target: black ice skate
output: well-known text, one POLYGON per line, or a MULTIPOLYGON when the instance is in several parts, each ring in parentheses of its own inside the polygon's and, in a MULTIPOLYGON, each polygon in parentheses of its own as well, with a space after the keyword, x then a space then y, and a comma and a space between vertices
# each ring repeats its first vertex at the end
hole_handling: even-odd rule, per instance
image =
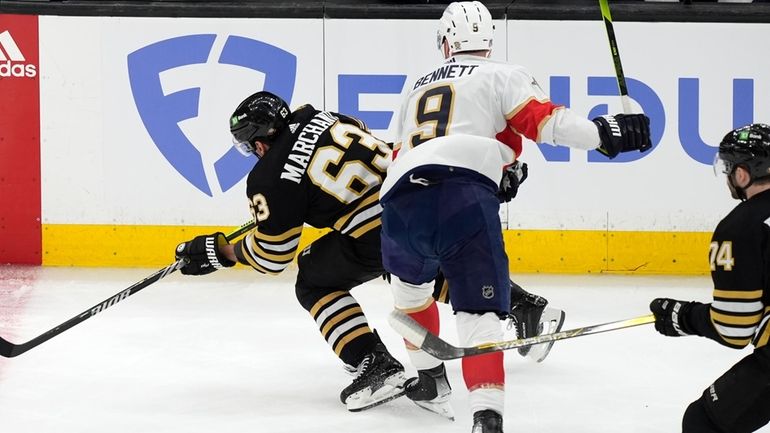
MULTIPOLYGON (((548 301, 543 297, 526 292, 519 286, 512 282, 512 291, 511 310, 509 328, 513 325, 516 329, 517 338, 522 339, 544 334, 559 332, 565 319, 565 313, 559 309, 546 308, 548 301)), ((518 348, 520 356, 528 356, 538 362, 542 362, 550 352, 554 342, 550 342, 537 345, 518 348)))
MULTIPOLYGON (((560 332, 564 323, 566 315, 562 310, 546 308, 541 315, 538 335, 551 334, 560 332)), ((527 356, 539 363, 543 361, 549 354, 555 342, 554 340, 549 342, 531 346, 527 356)))
POLYGON ((357 369, 357 375, 351 384, 342 391, 340 397, 342 402, 346 405, 348 410, 354 412, 365 410, 394 399, 404 394, 404 383, 406 379, 402 364, 390 355, 383 346, 379 346, 376 350, 368 355, 362 360, 357 369))
POLYGON ((446 376, 444 363, 431 369, 421 370, 418 371, 418 376, 408 379, 405 385, 406 392, 406 396, 419 406, 427 410, 435 413, 454 421, 454 413, 453 409, 449 403, 451 396, 451 387, 446 376))
POLYGON ((473 413, 473 419, 474 423, 471 433, 503 433, 502 424, 503 423, 502 416, 498 413, 492 410, 484 410, 473 413))

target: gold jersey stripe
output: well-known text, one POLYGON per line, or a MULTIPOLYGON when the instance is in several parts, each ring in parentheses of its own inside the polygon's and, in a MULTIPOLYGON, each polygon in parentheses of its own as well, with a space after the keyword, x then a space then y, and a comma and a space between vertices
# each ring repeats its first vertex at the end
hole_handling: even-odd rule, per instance
POLYGON ((720 335, 723 341, 727 342, 729 344, 740 347, 744 347, 751 343, 752 338, 751 337, 741 338, 735 339, 737 338, 730 338, 723 336, 720 335))
POLYGON ((293 260, 296 252, 296 247, 290 251, 286 253, 282 254, 276 254, 270 253, 264 250, 254 238, 252 237, 251 245, 253 250, 260 258, 268 260, 273 262, 277 262, 277 264, 285 264, 293 260))
POLYGON ((764 323, 760 322, 761 328, 758 329, 756 336, 756 340, 755 347, 758 348, 767 345, 770 338, 770 318, 767 317, 770 313, 770 306, 764 307, 764 313, 763 317, 764 323))
POLYGON ((281 234, 277 235, 270 235, 264 234, 258 231, 259 227, 255 228, 252 232, 254 237, 268 242, 282 242, 301 234, 303 227, 301 224, 300 226, 290 229, 281 234))
MULTIPOLYGON (((537 99, 534 97, 529 97, 507 114, 505 116, 506 121, 511 119, 517 115, 523 108, 527 106, 528 103, 537 99)), ((548 101, 547 99, 544 101, 537 101, 539 102, 543 102, 548 101)))
POLYGON ((372 332, 369 326, 364 326, 346 335, 342 338, 338 340, 333 349, 337 356, 339 356, 346 345, 351 341, 358 337, 372 332))
POLYGON ((714 298, 733 299, 755 300, 759 300, 763 295, 763 290, 746 291, 730 290, 724 290, 714 289, 713 294, 714 298))
MULTIPOLYGON (((506 121, 510 120, 518 114, 522 110, 532 101, 536 101, 541 104, 545 104, 552 101, 548 98, 542 99, 538 99, 534 97, 529 97, 510 112, 505 115, 506 121)), ((547 121, 551 118, 553 114, 552 113, 547 116, 541 120, 537 127, 537 137, 536 141, 539 142, 540 141, 541 133, 543 127, 547 121)), ((524 134, 512 126, 507 124, 506 127, 510 127, 510 129, 523 137, 527 137, 524 134)), ((554 111, 565 108, 562 106, 556 105, 554 111)))
POLYGON ((371 191, 369 196, 366 198, 357 206, 352 211, 338 219, 333 226, 335 230, 340 231, 350 218, 364 208, 367 207, 379 199, 379 195, 378 191, 371 191))
MULTIPOLYGON (((538 125, 537 128, 537 135, 536 142, 541 142, 541 136, 542 130, 544 126, 553 116, 553 112, 560 110, 564 108, 563 106, 556 106, 552 112, 548 115, 544 117, 538 125)), ((522 135, 524 138, 524 134, 519 134, 522 135)))
POLYGON ((448 282, 445 278, 444 280, 437 300, 440 302, 445 303, 447 302, 448 294, 448 282))
POLYGON ((322 308, 341 297, 350 294, 345 291, 336 291, 331 293, 330 293, 323 297, 314 304, 310 311, 310 315, 315 319, 317 318, 317 314, 322 308))
POLYGON ((360 227, 351 233, 350 232, 350 237, 357 238, 368 232, 373 229, 381 225, 381 220, 378 216, 376 219, 360 227))
POLYGON ((321 330, 321 332, 325 339, 327 338, 330 330, 336 325, 342 321, 349 318, 351 316, 359 313, 363 314, 361 307, 359 305, 355 305, 353 308, 349 308, 337 314, 325 324, 321 330))
POLYGON ((754 314, 750 316, 743 316, 723 314, 712 309, 710 311, 712 320, 716 321, 723 325, 741 325, 743 326, 758 325, 763 315, 760 313, 754 314))
POLYGON ((249 265, 258 271, 266 274, 273 275, 278 275, 280 272, 269 270, 258 264, 251 256, 246 247, 245 242, 241 242, 241 251, 242 255, 247 261, 249 265))
POLYGON ((768 342, 770 339, 770 322, 766 323, 763 330, 760 330, 759 337, 755 345, 756 349, 764 346, 768 344, 768 342))

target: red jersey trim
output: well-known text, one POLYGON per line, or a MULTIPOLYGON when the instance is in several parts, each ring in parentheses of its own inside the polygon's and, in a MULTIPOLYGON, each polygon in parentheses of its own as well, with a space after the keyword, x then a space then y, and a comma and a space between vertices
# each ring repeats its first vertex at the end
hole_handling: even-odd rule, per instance
POLYGON ((554 104, 547 100, 543 101, 539 101, 531 97, 530 99, 522 104, 515 110, 507 116, 507 124, 516 132, 535 142, 539 142, 541 130, 543 126, 553 114, 556 110, 565 108, 563 106, 554 104))

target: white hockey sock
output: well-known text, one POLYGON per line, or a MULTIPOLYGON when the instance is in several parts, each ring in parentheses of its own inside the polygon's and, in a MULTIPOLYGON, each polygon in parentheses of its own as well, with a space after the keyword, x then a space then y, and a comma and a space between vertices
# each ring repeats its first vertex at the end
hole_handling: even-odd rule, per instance
MULTIPOLYGON (((463 359, 463 374, 469 390, 469 401, 472 414, 481 410, 491 409, 502 415, 504 407, 504 384, 505 380, 503 358, 503 353, 494 353, 463 359)), ((492 342, 502 341, 503 333, 499 319, 495 313, 475 314, 463 312, 458 312, 456 316, 457 327, 460 344, 464 346, 472 346, 492 342)))
POLYGON ((472 414, 478 411, 491 409, 502 415, 504 410, 504 398, 505 394, 503 390, 497 389, 489 389, 481 388, 471 391, 469 394, 469 403, 472 414))

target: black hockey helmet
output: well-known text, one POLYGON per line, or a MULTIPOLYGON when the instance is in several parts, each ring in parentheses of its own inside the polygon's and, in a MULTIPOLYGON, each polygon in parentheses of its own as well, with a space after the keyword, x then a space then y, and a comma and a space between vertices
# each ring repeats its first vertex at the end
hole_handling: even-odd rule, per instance
POLYGON ((770 176, 770 125, 755 123, 730 131, 721 141, 717 158, 721 161, 723 172, 729 175, 739 166, 743 167, 750 173, 752 181, 770 176))
POLYGON ((286 127, 288 118, 291 112, 287 103, 277 95, 266 91, 261 91, 251 95, 240 103, 230 118, 230 129, 236 148, 246 155, 255 153, 255 140, 269 142, 286 127))

